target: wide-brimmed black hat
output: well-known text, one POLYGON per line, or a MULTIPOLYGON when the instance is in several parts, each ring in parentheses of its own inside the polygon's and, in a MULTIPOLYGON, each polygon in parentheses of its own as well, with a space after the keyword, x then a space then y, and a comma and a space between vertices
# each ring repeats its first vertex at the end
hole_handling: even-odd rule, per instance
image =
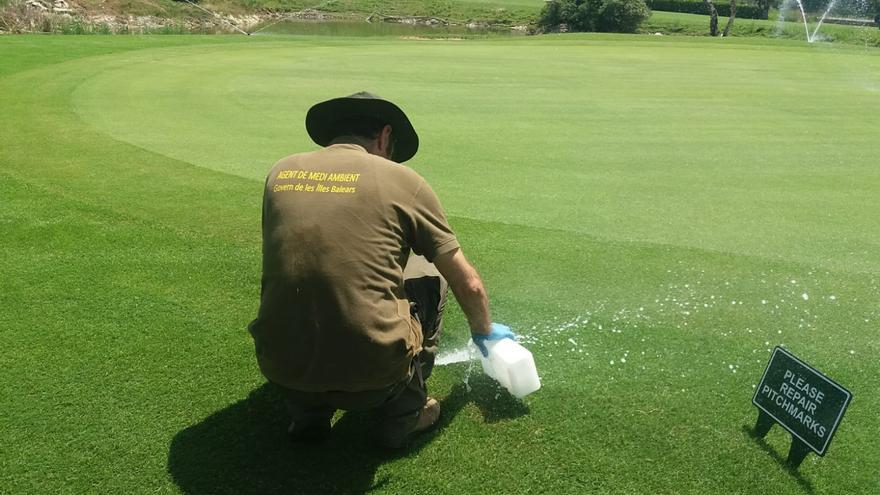
POLYGON ((320 146, 326 146, 335 138, 339 136, 339 127, 348 119, 355 117, 371 117, 386 123, 392 127, 392 134, 395 140, 394 156, 391 158, 400 163, 405 162, 414 156, 418 150, 419 142, 418 135, 404 112, 395 104, 376 95, 368 92, 359 92, 349 96, 327 100, 316 104, 309 109, 306 118, 306 129, 313 141, 320 146))

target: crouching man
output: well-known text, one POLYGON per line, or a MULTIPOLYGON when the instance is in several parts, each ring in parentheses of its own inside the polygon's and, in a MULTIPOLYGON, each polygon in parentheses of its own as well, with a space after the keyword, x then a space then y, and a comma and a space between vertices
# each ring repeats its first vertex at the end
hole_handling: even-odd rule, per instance
POLYGON ((491 322, 486 291, 479 276, 464 256, 435 193, 421 176, 401 164, 416 154, 419 138, 405 113, 394 104, 367 92, 314 104, 306 116, 306 128, 311 138, 324 149, 284 157, 269 171, 264 190, 262 218, 263 266, 260 308, 256 319, 249 325, 261 371, 282 392, 292 418, 289 433, 294 441, 317 441, 330 434, 332 416, 336 410, 375 410, 378 420, 377 441, 390 448, 402 448, 410 437, 435 425, 441 412, 437 401, 427 396, 426 382, 434 364, 448 284, 467 317, 474 341, 483 348, 484 341, 514 337, 508 328, 491 322))

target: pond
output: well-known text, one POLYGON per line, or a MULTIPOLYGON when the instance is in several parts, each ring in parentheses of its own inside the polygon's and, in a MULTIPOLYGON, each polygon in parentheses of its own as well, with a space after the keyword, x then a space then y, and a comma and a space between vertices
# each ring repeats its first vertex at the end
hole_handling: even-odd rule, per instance
POLYGON ((270 21, 254 27, 251 31, 252 34, 295 35, 319 35, 349 37, 370 36, 384 36, 442 38, 455 38, 493 36, 514 36, 525 35, 523 31, 515 30, 505 26, 491 27, 469 27, 465 25, 455 25, 374 21, 374 22, 347 20, 314 20, 289 19, 283 20, 270 21))

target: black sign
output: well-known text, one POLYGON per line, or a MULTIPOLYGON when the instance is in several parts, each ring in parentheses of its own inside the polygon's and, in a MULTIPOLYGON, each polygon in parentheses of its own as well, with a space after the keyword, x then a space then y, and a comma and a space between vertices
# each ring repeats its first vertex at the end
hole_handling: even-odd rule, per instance
POLYGON ((793 442, 800 441, 820 456, 824 455, 851 399, 851 393, 840 385, 802 361, 781 347, 776 347, 753 397, 753 403, 759 410, 772 418, 794 436, 793 442))

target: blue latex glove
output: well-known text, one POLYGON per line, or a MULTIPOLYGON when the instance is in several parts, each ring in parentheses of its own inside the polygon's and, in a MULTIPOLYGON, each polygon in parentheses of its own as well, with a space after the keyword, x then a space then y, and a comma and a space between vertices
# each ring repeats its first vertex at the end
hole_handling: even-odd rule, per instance
POLYGON ((488 350, 485 343, 487 341, 495 341, 507 338, 514 340, 516 340, 515 334, 511 331, 509 327, 505 325, 497 323, 492 323, 491 331, 488 335, 484 334, 472 333, 472 339, 474 343, 480 350, 484 357, 488 357, 488 350))

